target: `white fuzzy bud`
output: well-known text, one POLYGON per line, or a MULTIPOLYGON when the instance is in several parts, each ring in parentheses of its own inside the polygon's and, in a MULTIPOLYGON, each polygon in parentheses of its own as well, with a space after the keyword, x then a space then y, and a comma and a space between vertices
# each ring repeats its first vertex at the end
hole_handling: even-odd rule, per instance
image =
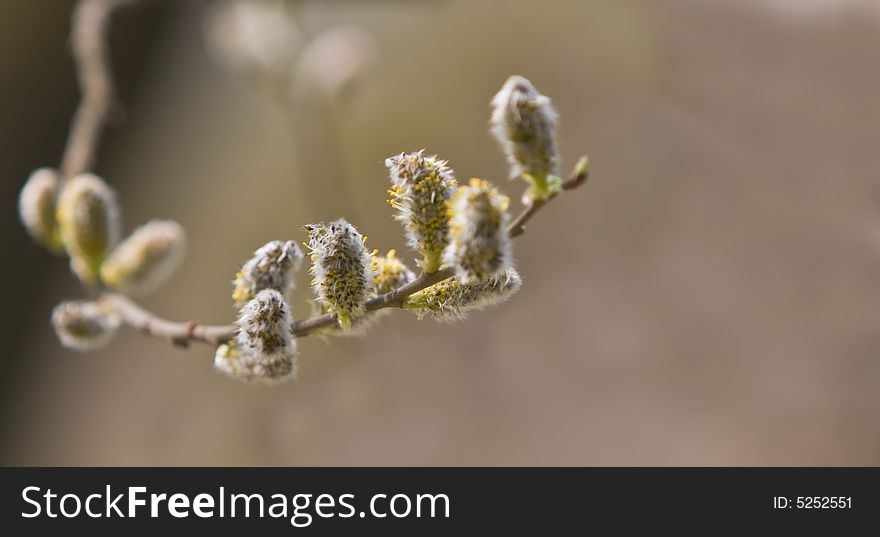
POLYGON ((342 218, 328 224, 305 225, 309 238, 308 246, 311 252, 312 266, 309 271, 314 277, 312 284, 316 296, 320 303, 337 316, 340 328, 347 329, 351 327, 352 321, 364 315, 366 301, 374 295, 371 255, 365 247, 365 238, 353 226, 342 218))
POLYGON ((297 372, 296 355, 296 341, 291 334, 292 320, 288 304, 277 290, 266 289, 261 291, 241 310, 238 321, 239 330, 236 339, 218 347, 214 364, 216 369, 234 378, 247 381, 276 382, 293 378, 297 372))
MULTIPOLYGON (((392 249, 384 256, 374 255, 372 268, 374 292, 373 296, 384 294, 410 282, 416 278, 416 274, 397 258, 396 251, 392 249)), ((390 313, 390 309, 381 309, 369 312, 364 315, 353 320, 350 328, 345 329, 335 326, 318 331, 318 335, 340 337, 353 337, 365 335, 371 329, 383 318, 390 313)), ((326 307, 318 310, 316 314, 328 313, 326 307)))
POLYGON ((425 156, 423 150, 415 153, 395 155, 386 159, 385 164, 389 170, 391 183, 389 203, 397 210, 396 220, 402 221, 410 247, 422 254, 421 268, 427 272, 434 272, 439 269, 442 253, 448 243, 449 219, 447 203, 454 193, 457 184, 453 173, 445 161, 440 160, 435 156, 425 156))
POLYGON ((273 289, 280 292, 285 300, 290 300, 292 291, 295 286, 293 275, 300 267, 303 257, 303 253, 299 246, 293 241, 287 241, 273 240, 256 250, 253 257, 245 263, 235 277, 233 282, 234 288, 232 296, 236 308, 242 308, 246 303, 254 298, 259 291, 266 289, 273 289))
POLYGON ((19 201, 19 213, 21 220, 29 234, 35 241, 56 253, 62 253, 64 249, 56 218, 56 200, 60 179, 58 172, 50 168, 41 168, 34 171, 20 192, 19 201))
POLYGON ((403 307, 414 312, 421 318, 429 314, 439 321, 450 322, 465 319, 468 313, 485 309, 504 302, 519 290, 522 284, 521 278, 515 269, 509 267, 504 275, 485 281, 464 284, 454 278, 450 278, 411 295, 404 303, 403 307))
POLYGON ((456 268, 456 276, 463 284, 487 280, 494 277, 503 275, 512 264, 512 243, 507 228, 509 217, 507 210, 509 199, 502 195, 487 181, 473 178, 468 185, 458 188, 451 202, 450 242, 444 252, 444 263, 456 268))
POLYGON ((529 80, 521 76, 514 75, 508 78, 502 88, 492 100, 491 131, 498 141, 511 166, 511 178, 522 177, 532 184, 529 196, 536 199, 546 199, 559 191, 561 184, 559 176, 559 158, 556 140, 557 115, 552 106, 549 98, 539 93, 529 80))
POLYGON ((51 321, 56 334, 63 345, 69 348, 81 351, 94 350, 106 344, 116 331, 120 323, 116 315, 101 308, 98 303, 87 301, 67 301, 59 304, 52 312, 51 321))
POLYGON ((58 202, 57 215, 60 231, 65 247, 71 258, 71 266, 82 281, 95 283, 102 262, 119 240, 121 224, 120 219, 120 212, 115 193, 100 177, 89 173, 83 173, 69 180, 62 190, 58 202))
POLYGON ((132 296, 143 295, 153 291, 170 277, 181 263, 186 249, 186 239, 184 230, 177 222, 165 220, 153 220, 137 229, 116 248, 101 266, 101 278, 106 285, 132 296))

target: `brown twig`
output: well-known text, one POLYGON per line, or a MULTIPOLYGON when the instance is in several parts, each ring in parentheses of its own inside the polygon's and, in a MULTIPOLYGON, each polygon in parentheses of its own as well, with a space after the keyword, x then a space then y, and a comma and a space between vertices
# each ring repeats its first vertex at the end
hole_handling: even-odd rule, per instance
MULTIPOLYGON (((107 292, 102 295, 101 302, 115 310, 125 324, 140 330, 146 334, 166 339, 177 345, 184 346, 190 341, 202 342, 216 345, 233 338, 237 329, 234 324, 219 326, 202 325, 192 321, 181 323, 165 320, 149 312, 127 297, 115 293, 107 292)), ((367 311, 374 311, 386 308, 401 307, 407 297, 430 286, 454 276, 454 270, 447 267, 430 274, 422 272, 416 279, 392 291, 369 300, 366 305, 367 311)), ((335 315, 328 313, 293 322, 292 332, 297 337, 305 337, 319 330, 335 326, 337 321, 335 315)), ((525 224, 542 208, 551 200, 530 202, 521 213, 511 221, 507 229, 512 238, 522 235, 525 231, 525 224)), ((567 190, 575 188, 587 181, 587 171, 575 172, 562 186, 567 190)))
POLYGON ((166 339, 176 345, 185 347, 192 341, 207 343, 217 345, 234 337, 236 325, 208 326, 193 321, 185 322, 174 322, 159 317, 145 309, 131 299, 118 293, 106 292, 100 296, 100 303, 116 312, 125 324, 147 335, 166 339))
MULTIPOLYGON (((551 195, 547 200, 533 200, 527 205, 526 209, 513 220, 508 227, 509 234, 513 238, 517 237, 525 232, 525 225, 537 212, 559 193, 551 195)), ((583 156, 578 162, 573 173, 561 185, 563 190, 573 190, 585 184, 589 177, 588 166, 588 160, 583 156)))
POLYGON ((101 132, 107 118, 115 103, 115 91, 109 64, 108 49, 106 39, 108 18, 113 9, 132 0, 80 0, 74 8, 71 37, 71 44, 81 96, 80 104, 73 118, 67 142, 59 169, 63 178, 68 179, 92 168, 101 132))

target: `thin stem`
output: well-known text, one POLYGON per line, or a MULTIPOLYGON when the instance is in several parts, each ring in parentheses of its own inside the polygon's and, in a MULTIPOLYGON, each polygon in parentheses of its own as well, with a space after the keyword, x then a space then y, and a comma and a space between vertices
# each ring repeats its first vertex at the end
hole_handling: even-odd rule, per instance
POLYGON ((77 77, 82 96, 77 110, 74 115, 60 167, 62 178, 67 179, 92 168, 102 129, 115 102, 115 90, 110 68, 106 36, 107 24, 110 12, 117 7, 132 0, 80 0, 75 7, 72 24, 71 42, 77 77))
POLYGON ((525 231, 525 225, 540 209, 546 205, 547 201, 543 200, 532 200, 526 207, 526 209, 517 216, 510 224, 508 228, 511 239, 522 235, 525 231))
POLYGON ((166 339, 178 346, 186 347, 191 340, 216 345, 235 337, 236 328, 235 324, 218 326, 204 325, 194 321, 184 322, 175 322, 163 319, 148 311, 126 296, 112 292, 104 292, 99 299, 101 304, 113 310, 122 320, 125 324, 147 335, 166 339))

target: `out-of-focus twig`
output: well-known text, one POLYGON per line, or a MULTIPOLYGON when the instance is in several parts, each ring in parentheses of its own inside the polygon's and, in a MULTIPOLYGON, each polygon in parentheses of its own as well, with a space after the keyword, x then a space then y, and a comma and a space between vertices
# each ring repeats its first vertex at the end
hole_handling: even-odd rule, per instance
POLYGON ((62 178, 67 179, 92 168, 103 125, 115 103, 115 90, 110 68, 107 41, 107 25, 110 13, 116 8, 134 0, 80 0, 75 6, 72 23, 71 44, 81 96, 81 101, 73 119, 60 167, 62 178))

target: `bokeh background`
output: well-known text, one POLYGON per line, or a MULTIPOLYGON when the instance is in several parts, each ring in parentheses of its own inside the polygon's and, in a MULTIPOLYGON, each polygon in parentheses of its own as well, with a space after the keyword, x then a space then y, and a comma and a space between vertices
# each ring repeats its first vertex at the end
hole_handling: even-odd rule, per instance
MULTIPOLYGON (((342 24, 372 34, 373 44, 355 49, 369 62, 343 94, 329 97, 308 80, 296 80, 293 92, 229 69, 205 43, 205 18, 217 2, 142 0, 115 15, 110 44, 125 114, 106 133, 96 170, 118 189, 127 231, 153 217, 177 219, 187 228, 190 246, 182 270, 143 304, 169 318, 223 324, 233 319, 230 278, 254 249, 270 239, 305 239, 302 224, 344 215, 369 236, 369 246, 407 252, 386 202, 385 156, 423 148, 449 159, 458 175, 492 178, 516 200, 522 185, 506 181, 506 163, 487 132, 488 102, 509 74, 524 74, 553 99, 562 119, 559 135, 566 169, 588 152, 594 175, 586 187, 556 200, 516 243, 516 259, 526 285, 509 303, 459 324, 441 325, 396 311, 365 338, 301 340, 299 381, 268 389, 238 384, 212 371, 213 350, 201 344, 185 351, 125 329, 99 353, 79 354, 61 348, 49 325, 50 308, 61 299, 83 296, 63 261, 32 245, 16 218, 17 193, 32 169, 57 165, 78 96, 67 41, 72 1, 5 0, 0 8, 0 200, 3 298, 0 367, 0 463, 8 465, 878 465, 880 460, 880 162, 878 155, 880 10, 870 1, 794 0, 303 1, 291 6, 304 42, 342 24)), ((307 275, 301 274, 293 310, 300 317, 309 313, 307 275)), ((341 56, 325 60, 329 67, 353 61, 341 56)))

